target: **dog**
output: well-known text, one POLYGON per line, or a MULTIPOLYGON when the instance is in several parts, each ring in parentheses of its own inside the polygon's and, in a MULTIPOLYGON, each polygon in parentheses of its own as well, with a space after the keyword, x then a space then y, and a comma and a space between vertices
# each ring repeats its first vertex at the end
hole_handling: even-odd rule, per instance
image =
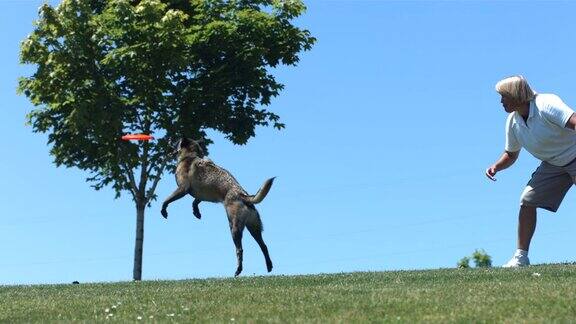
POLYGON ((220 167, 204 156, 204 152, 201 146, 202 140, 197 141, 183 137, 177 144, 178 160, 175 175, 178 188, 163 202, 161 212, 162 216, 167 219, 168 215, 167 208, 170 203, 183 197, 188 194, 194 197, 193 206, 193 213, 198 219, 202 218, 199 208, 200 201, 217 202, 223 203, 226 211, 233 240, 236 248, 237 262, 236 277, 242 272, 243 253, 242 244, 242 236, 245 226, 260 247, 264 255, 268 273, 272 270, 273 266, 267 247, 262 237, 263 226, 259 214, 254 205, 260 203, 267 195, 275 178, 267 179, 255 195, 249 195, 228 171, 220 167))

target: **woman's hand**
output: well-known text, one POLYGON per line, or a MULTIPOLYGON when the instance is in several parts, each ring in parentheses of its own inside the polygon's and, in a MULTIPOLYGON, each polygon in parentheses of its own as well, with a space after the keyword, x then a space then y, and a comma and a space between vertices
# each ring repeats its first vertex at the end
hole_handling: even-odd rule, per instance
POLYGON ((488 178, 493 181, 496 181, 497 179, 496 180, 495 176, 497 172, 495 165, 493 165, 486 169, 485 173, 488 178))

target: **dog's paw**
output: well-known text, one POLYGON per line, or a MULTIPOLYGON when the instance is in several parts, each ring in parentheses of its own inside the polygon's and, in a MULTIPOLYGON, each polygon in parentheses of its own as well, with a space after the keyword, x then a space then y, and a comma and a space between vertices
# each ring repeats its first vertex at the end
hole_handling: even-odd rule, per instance
POLYGON ((200 212, 198 212, 194 211, 193 214, 196 218, 201 219, 201 215, 200 212))
POLYGON ((237 277, 242 271, 242 267, 238 267, 235 273, 235 277, 237 277))
POLYGON ((166 210, 164 209, 162 209, 161 212, 162 216, 166 219, 168 218, 168 214, 166 210))
POLYGON ((270 272, 272 271, 273 267, 271 260, 268 264, 267 262, 267 271, 270 272))

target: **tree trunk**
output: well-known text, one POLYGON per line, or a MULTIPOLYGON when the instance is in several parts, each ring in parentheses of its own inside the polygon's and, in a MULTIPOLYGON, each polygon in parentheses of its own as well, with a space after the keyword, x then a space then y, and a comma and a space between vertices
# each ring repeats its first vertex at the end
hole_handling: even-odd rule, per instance
POLYGON ((142 276, 142 260, 143 252, 144 230, 144 218, 146 205, 145 203, 137 202, 136 204, 137 214, 136 231, 135 248, 134 259, 133 280, 140 281, 142 276))

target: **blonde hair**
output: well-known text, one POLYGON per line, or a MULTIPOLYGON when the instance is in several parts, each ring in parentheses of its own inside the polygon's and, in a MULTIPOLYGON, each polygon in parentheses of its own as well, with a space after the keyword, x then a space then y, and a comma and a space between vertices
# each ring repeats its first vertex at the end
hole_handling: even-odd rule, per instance
POLYGON ((510 97, 521 102, 528 102, 534 99, 536 94, 530 87, 526 79, 520 75, 516 75, 518 76, 513 76, 503 79, 496 84, 495 88, 498 93, 504 96, 510 97))

